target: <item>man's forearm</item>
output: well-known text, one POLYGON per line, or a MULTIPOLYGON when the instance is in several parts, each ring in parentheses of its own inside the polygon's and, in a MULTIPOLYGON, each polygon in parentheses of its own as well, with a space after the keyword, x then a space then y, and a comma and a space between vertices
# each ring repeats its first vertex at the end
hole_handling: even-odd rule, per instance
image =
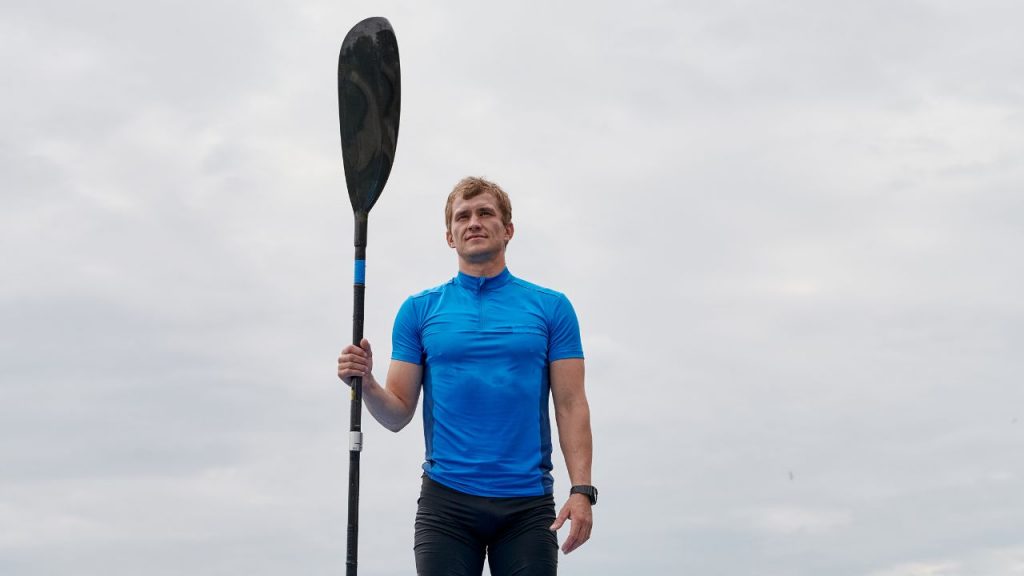
POLYGON ((556 408, 556 419, 559 431, 559 440, 570 480, 573 485, 591 485, 592 447, 592 438, 589 407, 585 399, 564 407, 560 410, 556 408))
POLYGON ((413 418, 420 394, 422 377, 422 369, 421 365, 395 360, 389 365, 386 386, 381 386, 369 371, 365 371, 363 397, 369 410, 376 420, 389 430, 396 432, 405 427, 413 418))
POLYGON ((363 380, 363 400, 372 416, 384 427, 394 432, 401 430, 411 420, 415 410, 415 404, 409 406, 400 398, 379 384, 374 377, 371 375, 363 380))

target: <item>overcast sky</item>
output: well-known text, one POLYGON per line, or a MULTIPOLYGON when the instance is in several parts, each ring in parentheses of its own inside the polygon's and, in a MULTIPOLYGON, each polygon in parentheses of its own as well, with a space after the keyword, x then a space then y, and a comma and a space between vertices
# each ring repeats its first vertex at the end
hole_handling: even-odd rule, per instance
MULTIPOLYGON (((338 49, 347 29, 366 16, 387 16, 398 34, 402 69, 402 116, 395 170, 369 221, 367 332, 383 375, 394 313, 405 296, 451 278, 457 265, 443 238, 443 198, 460 177, 479 174, 501 183, 512 196, 516 234, 507 257, 513 274, 568 294, 581 320, 595 440, 594 481, 601 491, 592 541, 559 564, 565 575, 668 574, 818 576, 1003 576, 1024 573, 1024 55, 1018 1, 885 1, 381 2, 4 1, 0 26, 0 174, 0 574, 16 576, 329 575, 345 570, 348 393, 334 375, 336 355, 351 335, 352 227, 338 140, 336 69, 338 49)), ((423 444, 420 416, 396 435, 366 417, 359 569, 369 576, 413 573, 412 529, 423 444)), ((560 501, 569 487, 559 456, 555 490, 560 501)))

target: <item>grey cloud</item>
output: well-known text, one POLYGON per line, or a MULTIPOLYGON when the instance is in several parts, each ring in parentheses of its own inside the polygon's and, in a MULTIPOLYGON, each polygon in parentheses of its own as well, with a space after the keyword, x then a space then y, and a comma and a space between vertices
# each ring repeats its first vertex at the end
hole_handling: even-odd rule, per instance
MULTIPOLYGON (((596 443, 595 480, 602 492, 593 541, 561 562, 562 573, 889 574, 1007 574, 1019 563, 1022 434, 1020 269, 1020 51, 1015 49, 1020 10, 1012 3, 874 2, 829 7, 806 2, 720 4, 644 2, 629 5, 380 5, 398 31, 403 61, 403 119, 394 173, 370 223, 367 328, 383 371, 394 311, 405 297, 455 273, 440 219, 444 194, 465 173, 490 176, 512 192, 518 229, 509 254, 512 272, 569 294, 582 322, 596 443)), ((53 2, 11 6, 3 23, 4 68, 15 80, 4 92, 5 128, 0 140, 3 212, 0 216, 0 571, 17 574, 336 573, 344 560, 347 393, 333 375, 335 355, 350 337, 351 227, 336 131, 335 58, 344 31, 364 15, 338 4, 73 5, 53 2)), ((367 574, 408 574, 421 442, 418 418, 398 436, 368 424, 364 462, 362 569, 367 574)))

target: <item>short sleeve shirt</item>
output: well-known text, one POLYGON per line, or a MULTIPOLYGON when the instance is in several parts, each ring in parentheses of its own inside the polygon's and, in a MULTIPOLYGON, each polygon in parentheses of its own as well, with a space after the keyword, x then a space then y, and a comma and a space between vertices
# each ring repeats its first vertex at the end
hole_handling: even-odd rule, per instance
POLYGON ((394 322, 392 359, 423 365, 423 416, 426 452, 423 469, 430 478, 456 490, 475 495, 494 497, 534 496, 553 493, 549 409, 549 363, 562 359, 583 357, 578 321, 570 301, 562 294, 516 278, 507 269, 493 278, 479 278, 460 273, 447 283, 409 297, 401 307, 394 322))

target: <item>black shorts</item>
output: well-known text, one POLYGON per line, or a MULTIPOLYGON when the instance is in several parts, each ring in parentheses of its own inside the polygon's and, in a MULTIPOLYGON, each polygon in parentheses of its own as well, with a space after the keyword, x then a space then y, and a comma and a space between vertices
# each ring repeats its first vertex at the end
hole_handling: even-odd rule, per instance
POLYGON ((558 544, 556 534, 549 529, 555 518, 553 497, 549 495, 532 497, 496 498, 473 496, 451 489, 424 476, 415 524, 414 549, 418 576, 480 576, 486 556, 492 576, 552 576, 556 575, 558 544))

